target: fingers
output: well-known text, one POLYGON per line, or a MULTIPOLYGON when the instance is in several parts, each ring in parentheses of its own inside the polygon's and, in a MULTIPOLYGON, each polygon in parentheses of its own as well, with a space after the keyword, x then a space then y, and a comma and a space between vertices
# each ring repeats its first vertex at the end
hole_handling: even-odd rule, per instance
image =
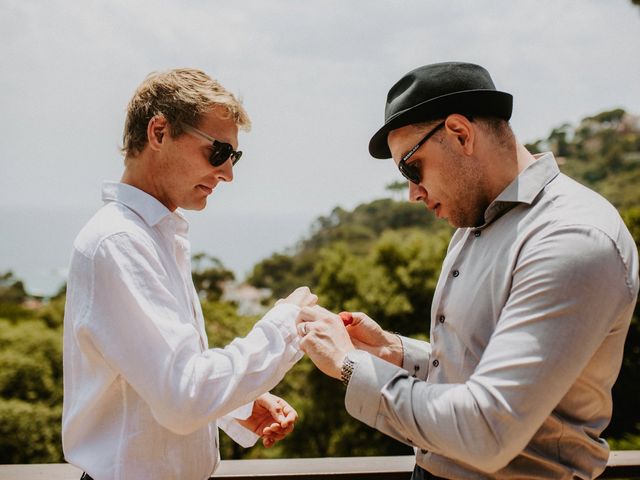
POLYGON ((285 429, 294 424, 298 420, 298 415, 295 409, 283 399, 270 393, 266 393, 259 397, 260 401, 271 417, 284 429, 285 429))
POLYGON ((355 325, 366 323, 375 323, 375 321, 369 317, 369 316, 362 312, 351 312, 352 319, 352 323, 355 325))
POLYGON ((284 404, 283 407, 282 412, 284 415, 284 421, 280 422, 282 427, 286 429, 287 428, 291 427, 291 431, 295 423, 298 419, 298 415, 297 411, 286 402, 282 399, 279 400, 284 404))
POLYGON ((353 323, 353 316, 351 312, 343 311, 339 313, 339 315, 342 320, 345 327, 353 323))
POLYGON ((313 294, 314 293, 309 293, 305 298, 304 306, 313 306, 317 304, 318 299, 317 295, 313 294))
POLYGON ((276 396, 279 407, 278 413, 283 416, 283 420, 278 423, 274 422, 262 429, 263 444, 265 448, 269 448, 279 441, 283 439, 293 431, 295 423, 298 419, 298 415, 294 408, 281 398, 277 397, 276 396))
POLYGON ((309 330, 309 328, 310 322, 306 322, 302 321, 304 322, 299 323, 296 328, 297 328, 298 334, 301 338, 302 337, 306 336, 309 330))
POLYGON ((297 305, 301 307, 313 306, 317 304, 318 297, 310 291, 309 287, 303 286, 294 290, 289 296, 284 299, 281 299, 276 302, 276 306, 277 305, 283 302, 290 303, 297 305))
POLYGON ((278 423, 274 423, 262 429, 262 436, 273 438, 277 440, 282 440, 290 433, 294 430, 294 425, 292 424, 284 428, 278 423))
POLYGON ((293 425, 286 429, 281 429, 276 423, 273 427, 269 427, 263 430, 262 442, 265 447, 269 448, 279 441, 283 440, 287 435, 293 431, 293 425))
MULTIPOLYGON (((343 329, 344 325, 339 316, 320 306, 316 305, 311 307, 303 307, 298 315, 296 319, 296 329, 299 336, 303 339, 312 332, 318 333, 326 330, 327 325, 331 331, 336 328, 343 329)), ((304 352, 304 343, 301 343, 301 347, 304 352)))
POLYGON ((339 317, 330 311, 318 305, 313 306, 306 306, 302 308, 296 320, 296 323, 299 324, 302 322, 311 322, 323 319, 327 319, 335 321, 339 319, 339 317))
POLYGON ((262 441, 265 448, 269 448, 275 444, 276 442, 277 441, 270 437, 263 437, 262 441))
POLYGON ((266 409, 271 418, 277 422, 281 423, 285 421, 286 417, 283 411, 284 405, 289 405, 278 397, 272 394, 267 392, 259 397, 256 401, 258 401, 264 409, 266 409))
POLYGON ((304 286, 302 287, 298 287, 290 296, 295 298, 298 305, 302 307, 313 306, 317 304, 318 297, 310 291, 308 287, 304 286))

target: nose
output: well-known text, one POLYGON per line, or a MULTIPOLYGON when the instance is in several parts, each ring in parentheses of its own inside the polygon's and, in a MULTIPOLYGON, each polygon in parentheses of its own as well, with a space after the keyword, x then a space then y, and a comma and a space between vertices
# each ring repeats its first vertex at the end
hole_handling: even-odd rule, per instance
POLYGON ((409 201, 416 202, 425 201, 427 197, 427 191, 422 185, 413 183, 414 182, 409 182, 409 201))
POLYGON ((233 167, 232 162, 229 158, 224 164, 217 168, 216 177, 219 181, 231 182, 234 176, 233 173, 233 167))

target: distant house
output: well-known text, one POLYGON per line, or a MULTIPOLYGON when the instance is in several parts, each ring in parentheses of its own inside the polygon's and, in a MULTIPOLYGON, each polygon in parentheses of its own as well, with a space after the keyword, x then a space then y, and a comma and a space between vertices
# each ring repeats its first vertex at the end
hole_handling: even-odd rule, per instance
POLYGON ((238 314, 248 316, 264 314, 268 309, 264 302, 271 297, 271 290, 267 288, 256 288, 246 283, 240 284, 233 282, 226 282, 223 287, 223 291, 222 300, 231 301, 238 305, 238 314))

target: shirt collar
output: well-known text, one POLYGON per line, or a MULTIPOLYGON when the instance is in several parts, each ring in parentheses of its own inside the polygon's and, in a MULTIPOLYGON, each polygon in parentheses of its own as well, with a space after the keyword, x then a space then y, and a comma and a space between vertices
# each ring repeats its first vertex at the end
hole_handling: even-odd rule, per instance
POLYGON ((493 221, 506 212, 520 203, 524 204, 531 205, 535 199, 548 183, 552 181, 560 172, 554 156, 551 152, 534 155, 536 160, 518 175, 498 196, 489 206, 485 212, 485 226, 493 221))
MULTIPOLYGON (((154 227, 167 217, 173 217, 172 212, 154 197, 135 187, 124 183, 105 181, 102 187, 102 201, 107 202, 112 201, 120 203, 132 210, 142 218, 149 226, 154 227)), ((180 213, 176 215, 183 219, 180 213)))

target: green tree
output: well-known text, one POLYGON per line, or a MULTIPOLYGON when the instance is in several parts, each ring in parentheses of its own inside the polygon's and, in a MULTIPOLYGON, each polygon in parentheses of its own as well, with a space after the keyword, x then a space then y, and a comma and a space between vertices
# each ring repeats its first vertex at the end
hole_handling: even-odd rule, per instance
POLYGON ((0 398, 0 463, 4 464, 25 463, 58 463, 63 461, 60 438, 61 430, 61 406, 52 407, 38 402, 32 403, 21 400, 0 398))
POLYGON ((395 181, 390 183, 385 186, 385 189, 391 193, 397 200, 402 200, 408 193, 409 188, 409 184, 407 180, 402 181, 395 181))
POLYGON ((223 293, 224 283, 235 279, 234 274, 230 270, 226 269, 222 263, 218 258, 202 253, 194 254, 192 260, 194 265, 192 276, 194 284, 199 296, 202 300, 212 301, 219 300, 223 293))
POLYGON ((0 274, 0 302, 5 303, 21 303, 29 297, 25 289, 23 282, 15 277, 12 271, 8 271, 3 274, 0 274))
POLYGON ((316 220, 312 226, 309 235, 286 253, 277 253, 255 265, 253 270, 247 281, 257 287, 271 289, 275 298, 281 297, 300 285, 317 285, 319 272, 316 267, 319 253, 323 248, 338 243, 344 244, 348 251, 361 255, 366 255, 375 241, 387 230, 399 230, 415 228, 428 229, 435 234, 443 233, 447 236, 452 231, 445 223, 435 223, 433 215, 420 204, 388 199, 380 199, 356 207, 352 212, 339 208, 334 209, 329 216, 323 216, 316 220))
POLYGON ((60 428, 62 401, 62 341, 61 328, 51 329, 43 320, 35 320, 31 317, 23 318, 17 317, 9 320, 0 318, 0 463, 21 463, 58 462, 63 461, 60 440, 60 428))

